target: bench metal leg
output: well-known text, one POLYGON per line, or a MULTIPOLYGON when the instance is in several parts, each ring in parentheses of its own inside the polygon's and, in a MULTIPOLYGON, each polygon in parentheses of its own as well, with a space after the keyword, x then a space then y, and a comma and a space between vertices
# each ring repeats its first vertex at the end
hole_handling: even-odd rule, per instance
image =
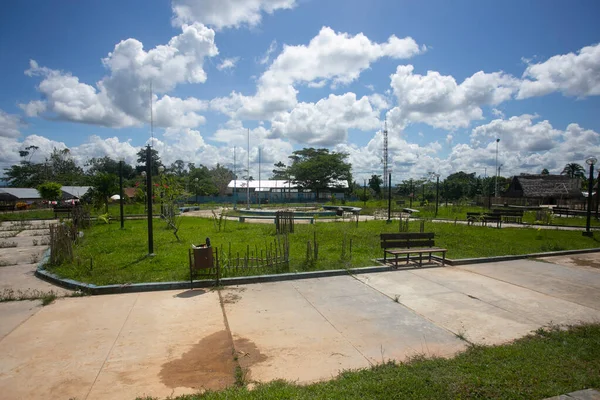
POLYGON ((422 267, 422 254, 424 253, 420 252, 419 255, 419 267, 422 267))
POLYGON ((398 254, 395 254, 395 268, 398 268, 398 254))
POLYGON ((442 266, 445 266, 445 256, 446 252, 441 253, 443 254, 442 266))

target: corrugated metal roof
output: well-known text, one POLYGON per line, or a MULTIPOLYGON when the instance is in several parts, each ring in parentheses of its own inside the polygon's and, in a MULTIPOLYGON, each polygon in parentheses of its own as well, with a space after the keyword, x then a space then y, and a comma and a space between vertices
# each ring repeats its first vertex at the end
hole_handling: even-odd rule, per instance
POLYGON ((27 188, 12 188, 6 187, 4 188, 0 188, 0 193, 6 193, 19 199, 42 199, 37 189, 27 188))
MULTIPOLYGON (((228 184, 228 188, 247 188, 248 186, 252 189, 258 190, 260 187, 261 191, 266 189, 283 188, 294 188, 297 186, 292 183, 286 180, 253 180, 249 181, 243 180, 233 180, 228 184)), ((330 187, 348 188, 348 183, 345 181, 337 181, 330 187)))
POLYGON ((62 186, 61 189, 65 194, 75 197, 79 198, 85 195, 85 193, 92 187, 90 186, 62 186))

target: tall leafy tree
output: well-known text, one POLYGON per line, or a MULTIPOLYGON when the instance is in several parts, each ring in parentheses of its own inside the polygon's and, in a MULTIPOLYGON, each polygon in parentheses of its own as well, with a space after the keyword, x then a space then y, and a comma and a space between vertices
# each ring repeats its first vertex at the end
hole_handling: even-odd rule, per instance
POLYGON ((379 175, 373 174, 369 180, 368 181, 368 185, 371 190, 375 193, 377 197, 381 197, 382 188, 381 187, 383 183, 383 178, 379 175))
POLYGON ((92 187, 88 193, 92 200, 96 209, 104 205, 106 214, 108 212, 109 197, 117 193, 119 189, 118 176, 114 174, 99 172, 92 179, 92 187))
MULTIPOLYGON (((143 147, 138 151, 137 156, 138 156, 137 161, 138 165, 136 167, 136 171, 139 173, 146 170, 147 147, 143 147)), ((161 161, 159 156, 158 151, 151 147, 152 169, 152 176, 158 175, 160 166, 164 166, 161 161)))
POLYGON ((209 171, 212 181, 218 192, 222 196, 226 194, 226 193, 229 182, 234 179, 234 175, 232 171, 225 167, 219 164, 218 164, 209 171))
POLYGON ((541 171, 541 175, 549 175, 549 170, 545 168, 541 171))
POLYGON ((169 170, 171 173, 178 177, 183 177, 185 176, 187 172, 185 169, 185 162, 182 160, 178 159, 170 165, 169 170))
MULTIPOLYGON (((108 156, 102 157, 89 159, 86 163, 88 176, 93 176, 99 173, 106 173, 110 174, 119 175, 119 164, 120 162, 108 156)), ((133 179, 136 174, 135 169, 130 165, 124 162, 123 163, 122 170, 124 179, 133 179)))
POLYGON ((292 181, 301 188, 311 190, 315 192, 318 199, 319 192, 332 186, 338 182, 343 181, 352 182, 351 168, 351 164, 346 161, 349 154, 344 153, 331 152, 327 149, 304 148, 304 149, 296 151, 290 156, 291 164, 287 169, 288 174, 292 177, 292 181))
POLYGON ((61 150, 54 148, 52 153, 47 161, 47 165, 50 169, 51 179, 64 185, 78 185, 83 184, 86 180, 83 169, 79 166, 77 164, 71 155, 70 150, 66 148, 61 150))
POLYGON ((213 181, 213 177, 210 171, 206 166, 202 165, 195 167, 194 165, 190 165, 189 180, 189 191, 195 195, 206 196, 215 195, 219 193, 219 190, 213 181))
POLYGON ((584 167, 577 163, 569 163, 567 164, 566 164, 561 174, 566 175, 572 178, 580 178, 584 179, 585 177, 585 172, 584 167))

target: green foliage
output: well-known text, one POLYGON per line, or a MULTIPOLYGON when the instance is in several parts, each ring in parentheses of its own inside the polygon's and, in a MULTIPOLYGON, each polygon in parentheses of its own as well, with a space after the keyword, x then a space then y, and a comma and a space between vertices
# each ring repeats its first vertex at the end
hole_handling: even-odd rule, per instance
POLYGON ((382 192, 381 185, 383 184, 383 180, 380 175, 375 175, 374 173, 368 181, 368 185, 371 190, 378 196, 376 197, 381 197, 381 190, 382 192))
POLYGON ((37 189, 43 199, 49 201, 59 201, 62 197, 62 185, 58 183, 54 182, 47 182, 38 186, 37 189))
MULTIPOLYGON (((205 165, 201 165, 198 167, 190 166, 189 177, 188 175, 189 192, 194 195, 205 196, 215 195, 219 194, 219 189, 213 180, 214 177, 222 186, 222 180, 226 180, 230 175, 225 171, 220 171, 220 173, 214 172, 212 175, 210 170, 205 165), (219 177, 221 172, 224 177, 219 177)), ((226 186, 230 181, 229 179, 225 185, 225 189, 226 191, 226 186)))
MULTIPOLYGON (((87 173, 88 176, 92 177, 99 173, 111 174, 119 176, 120 170, 120 162, 109 157, 105 155, 105 157, 96 158, 92 158, 85 163, 88 168, 87 173)), ((122 170, 122 175, 124 180, 135 178, 136 172, 134 168, 130 165, 124 162, 123 161, 122 170)))
POLYGON ((572 178, 578 178, 585 179, 585 172, 584 167, 577 163, 569 163, 567 164, 566 164, 561 173, 561 174, 566 175, 572 178))
POLYGON ((228 184, 234 179, 234 175, 232 171, 225 167, 219 164, 217 164, 214 168, 210 169, 210 175, 213 185, 216 187, 218 194, 222 196, 226 194, 228 184))
MULTIPOLYGON (((153 148, 150 148, 151 153, 152 167, 152 175, 154 176, 159 174, 159 167, 164 166, 161 161, 159 156, 158 151, 153 148)), ((136 166, 136 171, 139 173, 146 170, 147 151, 147 147, 143 147, 138 151, 137 156, 138 156, 137 161, 140 165, 136 166)))
POLYGON ((119 189, 118 177, 116 175, 108 173, 98 173, 92 177, 92 187, 86 195, 86 199, 90 198, 95 207, 99 208, 104 205, 106 213, 108 213, 108 205, 110 196, 118 193, 119 189))
MULTIPOLYGON (((304 149, 296 151, 289 157, 293 163, 280 173, 292 177, 292 181, 301 188, 313 190, 318 195, 320 191, 332 186, 336 182, 343 181, 352 182, 351 169, 351 164, 346 162, 348 154, 342 153, 331 152, 327 149, 304 148, 304 149)), ((275 167, 282 168, 279 162, 275 167)))

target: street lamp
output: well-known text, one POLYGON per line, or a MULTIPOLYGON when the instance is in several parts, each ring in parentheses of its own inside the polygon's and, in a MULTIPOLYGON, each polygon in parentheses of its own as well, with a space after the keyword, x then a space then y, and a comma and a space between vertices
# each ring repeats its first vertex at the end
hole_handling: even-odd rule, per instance
POLYGON ((496 169, 495 186, 495 197, 498 197, 498 172, 499 174, 498 167, 498 148, 500 139, 498 137, 496 140, 496 161, 495 165, 496 169))
POLYGON ((124 229, 124 221, 123 200, 123 170, 122 172, 123 167, 123 163, 124 161, 122 157, 119 160, 119 184, 120 190, 119 194, 120 198, 120 225, 121 229, 124 229))
MULTIPOLYGON (((157 170, 158 170, 159 178, 159 182, 162 187, 163 179, 163 174, 165 170, 165 167, 162 165, 160 165, 157 170)), ((161 187, 160 196, 160 212, 161 216, 166 214, 163 209, 163 192, 161 187)))
POLYGON ((593 172, 594 166, 597 161, 596 157, 591 156, 586 159, 586 164, 590 165, 589 172, 588 191, 587 214, 586 227, 586 231, 582 233, 584 237, 585 236, 592 237, 593 233, 590 230, 591 217, 592 201, 593 177, 593 172))

